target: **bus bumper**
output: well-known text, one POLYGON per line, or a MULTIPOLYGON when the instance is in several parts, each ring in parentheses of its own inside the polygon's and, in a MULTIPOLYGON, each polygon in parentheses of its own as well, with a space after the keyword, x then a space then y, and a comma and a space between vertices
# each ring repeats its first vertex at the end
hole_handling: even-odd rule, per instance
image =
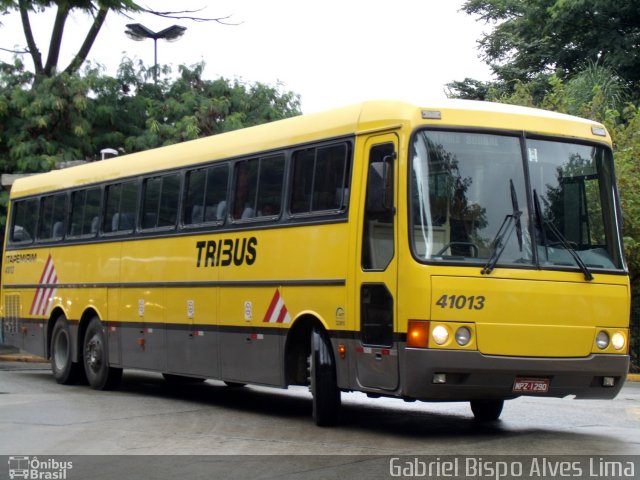
POLYGON ((574 395, 578 398, 598 398, 603 399, 615 397, 622 387, 629 369, 629 355, 599 355, 595 354, 582 358, 545 358, 490 356, 478 352, 431 350, 406 348, 404 352, 404 380, 401 390, 402 397, 423 400, 463 400, 497 398, 507 399, 525 395, 553 397, 562 397, 574 395), (517 379, 548 379, 548 391, 544 393, 513 391, 517 379), (609 383, 613 377, 613 386, 605 386, 605 377, 609 383))

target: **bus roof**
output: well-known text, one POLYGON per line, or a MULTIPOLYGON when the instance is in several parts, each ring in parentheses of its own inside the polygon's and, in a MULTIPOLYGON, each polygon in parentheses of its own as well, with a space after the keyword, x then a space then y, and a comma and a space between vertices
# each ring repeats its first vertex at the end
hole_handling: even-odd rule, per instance
POLYGON ((396 101, 370 101, 324 112, 304 115, 190 141, 90 163, 83 165, 26 177, 16 180, 11 191, 11 197, 21 197, 42 192, 103 182, 111 179, 136 176, 148 173, 199 164, 218 159, 233 158, 326 139, 341 137, 407 125, 430 124, 442 126, 463 126, 529 132, 611 143, 610 138, 601 124, 581 118, 533 108, 486 102, 463 100, 448 100, 414 104, 396 101), (600 128, 605 135, 594 136, 593 128, 600 128), (423 112, 440 113, 436 115, 423 116, 423 112))

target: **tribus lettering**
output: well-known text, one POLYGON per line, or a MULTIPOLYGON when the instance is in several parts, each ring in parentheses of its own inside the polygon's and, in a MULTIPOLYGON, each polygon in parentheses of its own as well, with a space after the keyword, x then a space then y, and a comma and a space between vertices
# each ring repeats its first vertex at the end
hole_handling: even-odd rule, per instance
POLYGON ((251 265, 255 262, 257 254, 256 248, 258 243, 255 237, 250 238, 222 239, 217 240, 199 241, 196 243, 197 255, 196 267, 228 266, 232 264, 236 266, 240 266, 244 264, 251 265))

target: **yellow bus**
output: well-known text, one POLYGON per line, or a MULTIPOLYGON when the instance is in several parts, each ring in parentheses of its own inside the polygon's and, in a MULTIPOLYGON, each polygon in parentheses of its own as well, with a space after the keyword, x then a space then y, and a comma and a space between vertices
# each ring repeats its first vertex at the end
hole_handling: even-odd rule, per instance
POLYGON ((524 395, 612 399, 622 387, 628 370, 629 279, 622 248, 621 222, 610 136, 600 123, 544 111, 498 104, 458 101, 419 105, 380 100, 360 104, 16 180, 11 193, 4 250, 1 300, 5 342, 50 359, 55 380, 64 385, 85 378, 94 389, 115 388, 125 368, 161 372, 168 381, 222 380, 229 385, 310 386, 315 423, 327 426, 339 420, 342 392, 356 391, 413 401, 468 401, 477 420, 496 420, 505 400, 524 395))

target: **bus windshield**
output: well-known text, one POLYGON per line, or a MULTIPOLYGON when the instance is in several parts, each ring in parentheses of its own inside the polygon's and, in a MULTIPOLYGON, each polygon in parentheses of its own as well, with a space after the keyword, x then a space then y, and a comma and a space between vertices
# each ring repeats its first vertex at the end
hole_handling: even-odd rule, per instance
POLYGON ((415 135, 411 156, 411 224, 413 254, 420 261, 476 263, 483 266, 483 272, 488 273, 495 266, 527 266, 538 265, 543 268, 580 268, 590 277, 589 269, 623 269, 615 211, 612 160, 609 150, 603 147, 490 133, 421 130, 415 135), (524 183, 527 175, 530 182, 530 192, 524 183), (522 158, 523 152, 528 156, 525 162, 522 158))

